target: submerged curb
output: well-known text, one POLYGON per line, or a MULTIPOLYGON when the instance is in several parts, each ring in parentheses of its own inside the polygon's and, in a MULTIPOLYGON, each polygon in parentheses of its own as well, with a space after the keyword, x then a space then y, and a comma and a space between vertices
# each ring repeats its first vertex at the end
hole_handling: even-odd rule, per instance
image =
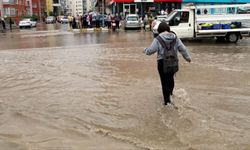
POLYGON ((86 29, 87 28, 83 29, 73 29, 69 30, 72 31, 74 33, 82 33, 97 32, 107 32, 110 30, 107 28, 90 28, 86 29))

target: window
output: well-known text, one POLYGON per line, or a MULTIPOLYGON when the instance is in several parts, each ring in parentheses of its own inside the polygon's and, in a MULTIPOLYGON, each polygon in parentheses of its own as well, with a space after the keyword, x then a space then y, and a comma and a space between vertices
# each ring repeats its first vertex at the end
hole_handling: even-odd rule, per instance
POLYGON ((181 23, 188 23, 189 16, 189 12, 176 12, 176 15, 175 13, 169 22, 169 25, 172 26, 177 26, 181 23))
POLYGON ((16 9, 14 8, 10 8, 10 16, 16 16, 16 9))
POLYGON ((32 6, 32 8, 37 8, 37 3, 33 3, 32 6))
POLYGON ((189 16, 189 12, 182 12, 181 15, 180 22, 183 23, 188 23, 189 16))
POLYGON ((135 21, 139 20, 139 18, 135 16, 129 16, 128 18, 127 16, 127 21, 135 21))
POLYGON ((4 8, 4 14, 7 16, 16 16, 16 9, 14 8, 4 8))

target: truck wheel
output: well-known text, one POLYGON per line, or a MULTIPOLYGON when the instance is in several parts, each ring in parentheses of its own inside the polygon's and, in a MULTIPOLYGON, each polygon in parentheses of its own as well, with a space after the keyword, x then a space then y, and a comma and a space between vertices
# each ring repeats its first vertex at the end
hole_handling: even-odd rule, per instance
POLYGON ((228 33, 226 37, 226 40, 231 43, 236 43, 237 42, 239 38, 239 34, 237 33, 228 33))

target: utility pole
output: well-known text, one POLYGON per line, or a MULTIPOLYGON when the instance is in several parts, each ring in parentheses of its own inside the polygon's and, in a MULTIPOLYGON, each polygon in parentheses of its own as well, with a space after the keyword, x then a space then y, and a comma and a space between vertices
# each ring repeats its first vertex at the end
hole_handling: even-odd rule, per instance
POLYGON ((105 5, 105 0, 102 0, 102 26, 104 27, 105 26, 104 19, 105 5))
POLYGON ((39 10, 38 8, 39 14, 38 12, 39 17, 38 15, 40 23, 42 21, 41 10, 41 1, 39 0, 38 2, 38 6, 39 10))

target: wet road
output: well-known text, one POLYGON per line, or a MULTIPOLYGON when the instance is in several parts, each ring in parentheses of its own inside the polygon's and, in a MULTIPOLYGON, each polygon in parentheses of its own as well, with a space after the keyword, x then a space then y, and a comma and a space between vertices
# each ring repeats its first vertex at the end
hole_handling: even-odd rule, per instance
POLYGON ((244 39, 237 44, 231 44, 217 43, 213 41, 184 41, 190 51, 193 59, 191 64, 186 64, 182 58, 180 62, 180 70, 176 76, 176 83, 173 100, 179 109, 168 108, 163 106, 160 83, 156 67, 156 55, 149 57, 142 53, 143 48, 149 46, 153 36, 148 32, 138 31, 73 34, 65 30, 66 28, 46 31, 38 31, 28 30, 0 36, 0 150, 45 150, 113 149, 129 149, 206 150, 245 150, 250 149, 250 109, 250 61, 250 44, 249 39, 244 39))

